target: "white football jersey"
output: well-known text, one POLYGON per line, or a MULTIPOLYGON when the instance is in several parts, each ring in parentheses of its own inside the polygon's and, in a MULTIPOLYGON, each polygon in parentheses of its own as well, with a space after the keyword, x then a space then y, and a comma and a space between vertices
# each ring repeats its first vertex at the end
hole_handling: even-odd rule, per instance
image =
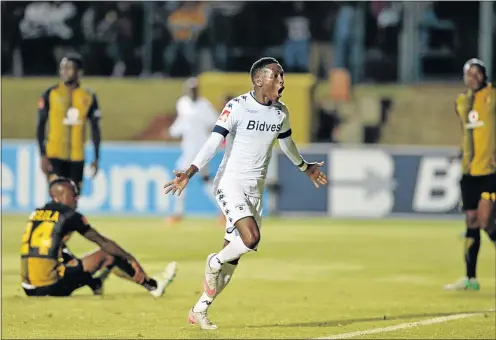
POLYGON ((212 128, 215 124, 218 114, 207 99, 200 97, 196 101, 192 101, 189 96, 183 96, 177 101, 176 105, 177 117, 175 121, 169 129, 170 135, 175 138, 182 137, 181 144, 182 154, 177 163, 178 170, 184 170, 188 168, 194 158, 209 137, 212 128))
POLYGON ((225 153, 214 182, 214 188, 218 189, 219 185, 240 188, 245 194, 255 197, 262 197, 268 166, 271 158, 273 145, 276 139, 289 137, 291 133, 288 108, 279 101, 270 105, 262 104, 255 100, 251 91, 232 100, 226 105, 217 121, 213 131, 222 134, 226 139, 225 153))

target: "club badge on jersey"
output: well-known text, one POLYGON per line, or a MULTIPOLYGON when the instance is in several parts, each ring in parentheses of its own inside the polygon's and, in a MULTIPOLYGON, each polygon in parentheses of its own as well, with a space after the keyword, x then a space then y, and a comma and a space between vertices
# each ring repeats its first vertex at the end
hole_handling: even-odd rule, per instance
POLYGON ((73 107, 72 107, 67 111, 66 116, 63 121, 64 126, 65 125, 69 125, 73 126, 74 125, 81 125, 82 123, 80 119, 79 120, 80 113, 78 109, 73 107))

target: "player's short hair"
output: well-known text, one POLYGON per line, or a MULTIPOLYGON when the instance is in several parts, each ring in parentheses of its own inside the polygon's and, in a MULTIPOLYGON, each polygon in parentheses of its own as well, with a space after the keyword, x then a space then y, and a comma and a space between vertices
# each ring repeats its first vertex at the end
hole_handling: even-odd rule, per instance
POLYGON ((78 70, 82 70, 84 65, 83 64, 83 59, 81 55, 77 53, 72 52, 67 54, 66 54, 61 61, 61 63, 65 61, 72 61, 75 65, 78 70))
POLYGON ((279 64, 279 63, 275 58, 271 57, 263 57, 255 62, 252 66, 250 70, 250 74, 252 81, 254 81, 256 74, 262 69, 271 64, 279 64))
POLYGON ((75 196, 79 196, 79 191, 77 186, 74 181, 69 178, 63 177, 57 177, 49 183, 49 192, 55 184, 64 184, 69 186, 72 190, 75 196))
POLYGON ((473 66, 478 67, 476 68, 480 71, 484 78, 484 80, 487 80, 487 74, 486 67, 485 63, 481 60, 476 58, 473 58, 469 60, 464 64, 463 71, 464 76, 465 76, 469 69, 473 66))

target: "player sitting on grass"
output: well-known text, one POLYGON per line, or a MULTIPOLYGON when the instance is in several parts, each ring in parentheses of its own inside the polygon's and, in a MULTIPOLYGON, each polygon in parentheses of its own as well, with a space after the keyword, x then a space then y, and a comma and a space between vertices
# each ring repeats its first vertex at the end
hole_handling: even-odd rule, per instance
POLYGON ((262 58, 253 64, 250 73, 254 89, 230 101, 223 110, 209 138, 186 172, 175 172, 177 178, 166 184, 166 192, 180 195, 194 174, 206 166, 222 142, 226 137, 226 146, 224 156, 215 178, 214 185, 217 202, 227 219, 224 248, 220 252, 207 256, 204 281, 204 292, 189 314, 189 323, 199 324, 202 329, 214 329, 218 328, 208 319, 207 310, 214 300, 227 285, 242 255, 256 250, 260 240, 260 231, 262 219, 262 198, 268 166, 271 158, 274 141, 278 140, 282 150, 292 162, 296 166, 309 177, 316 187, 327 184, 327 178, 319 169, 324 163, 307 163, 301 156, 291 136, 291 132, 288 108, 279 101, 284 89, 284 78, 282 66, 273 58, 262 58))
POLYGON ((172 281, 175 275, 176 266, 174 262, 168 265, 165 271, 160 279, 149 278, 135 258, 120 247, 113 241, 103 236, 90 226, 84 216, 75 211, 78 200, 78 190, 76 185, 72 180, 65 178, 58 178, 50 183, 49 190, 51 201, 41 208, 35 210, 31 215, 22 238, 21 251, 21 270, 22 286, 27 296, 69 296, 77 289, 88 285, 95 294, 101 294, 103 290, 103 281, 115 266, 119 271, 118 275, 133 280, 147 289, 153 297, 158 297, 164 294, 166 288, 172 281), (79 259, 73 256, 64 245, 74 230, 87 239, 99 245, 101 249, 95 251, 79 259), (102 270, 100 277, 92 277, 98 270, 102 270))

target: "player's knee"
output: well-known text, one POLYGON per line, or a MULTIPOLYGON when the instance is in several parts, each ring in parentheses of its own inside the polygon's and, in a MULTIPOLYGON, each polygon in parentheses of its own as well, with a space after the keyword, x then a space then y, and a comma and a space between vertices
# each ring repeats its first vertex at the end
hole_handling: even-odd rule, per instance
POLYGON ((256 227, 256 223, 254 227, 249 229, 249 232, 244 235, 246 237, 242 237, 243 241, 247 248, 253 249, 257 246, 260 241, 260 233, 257 226, 256 227))
POLYGON ((478 205, 477 214, 477 219, 479 224, 481 228, 487 229, 490 222, 491 215, 493 206, 493 204, 490 200, 482 199, 481 200, 478 205))
POLYGON ((115 264, 115 257, 109 254, 106 254, 102 265, 106 267, 109 267, 115 264))
POLYGON ((467 211, 466 216, 466 222, 467 228, 478 228, 479 226, 478 216, 477 211, 467 211))
POLYGON ((243 242, 247 248, 254 249, 260 241, 260 234, 258 226, 254 218, 250 217, 239 221, 239 226, 236 227, 240 233, 241 238, 243 242))

